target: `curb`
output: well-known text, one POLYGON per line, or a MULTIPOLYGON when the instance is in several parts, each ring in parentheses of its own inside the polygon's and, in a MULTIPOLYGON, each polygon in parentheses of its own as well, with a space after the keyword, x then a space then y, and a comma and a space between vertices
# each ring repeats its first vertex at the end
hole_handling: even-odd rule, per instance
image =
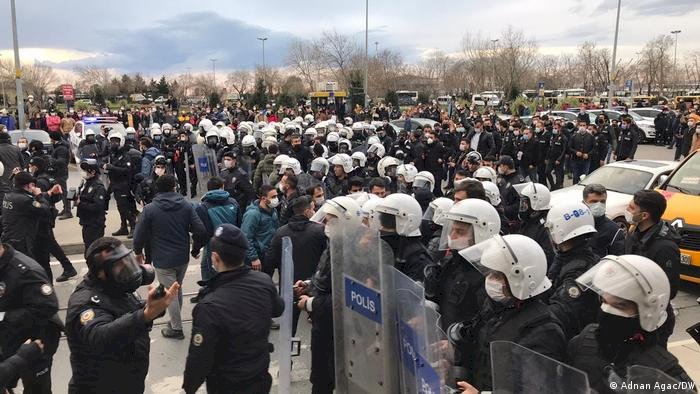
MULTIPOLYGON (((84 255, 85 249, 83 243, 74 243, 68 244, 60 245, 66 255, 84 255)), ((133 246, 133 240, 122 237, 118 237, 127 247, 132 248, 133 246)))

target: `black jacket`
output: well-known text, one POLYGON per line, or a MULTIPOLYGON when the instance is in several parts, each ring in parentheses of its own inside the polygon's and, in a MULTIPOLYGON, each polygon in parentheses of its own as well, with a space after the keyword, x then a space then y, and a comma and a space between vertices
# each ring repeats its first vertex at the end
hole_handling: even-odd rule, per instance
POLYGON ((584 244, 576 247, 566 252, 559 252, 556 256, 552 265, 547 274, 553 285, 548 292, 550 309, 562 324, 567 340, 578 334, 585 326, 595 321, 597 317, 600 304, 597 294, 579 286, 575 279, 599 262, 599 256, 595 255, 590 247, 584 244))
POLYGON ((77 214, 80 226, 91 226, 104 227, 106 218, 107 204, 108 194, 98 175, 93 177, 82 181, 77 191, 80 201, 77 207, 77 214))
POLYGON ((657 263, 667 274, 671 290, 671 300, 675 297, 679 283, 680 250, 678 245, 681 239, 677 231, 665 222, 661 221, 644 232, 640 232, 637 228, 631 228, 625 240, 625 254, 634 254, 646 257, 657 263))
POLYGON ((535 211, 530 218, 522 222, 519 233, 532 239, 538 243, 542 247, 547 259, 547 268, 551 267, 554 259, 554 252, 548 231, 547 230, 544 225, 546 221, 547 211, 535 211))
POLYGON ((624 129, 620 128, 618 138, 617 147, 615 151, 616 157, 617 155, 617 160, 634 159, 637 148, 638 143, 638 139, 635 131, 631 128, 624 129))
POLYGON ((62 140, 55 143, 53 149, 51 153, 51 157, 55 160, 56 177, 61 178, 68 178, 68 166, 70 162, 70 158, 71 154, 70 145, 65 141, 62 140))
POLYGON ((551 136, 549 148, 546 154, 546 159, 551 162, 560 161, 558 162, 563 163, 565 156, 568 152, 568 142, 565 136, 561 133, 551 136))
POLYGON ((6 387, 10 386, 17 377, 28 369, 28 367, 38 360, 42 356, 42 352, 38 345, 32 343, 21 345, 17 353, 0 362, 0 390, 4 390, 6 387))
MULTIPOLYGON (((57 315, 58 301, 51 283, 47 278, 45 270, 34 261, 25 255, 16 251, 9 245, 3 244, 5 251, 0 260, 0 281, 2 288, 0 299, 0 310, 5 314, 0 323, 0 361, 4 361, 13 356, 27 339, 42 339, 45 345, 44 353, 28 367, 30 371, 37 372, 49 366, 52 358, 58 346, 62 324, 57 315)), ((7 382, 3 377, 0 381, 0 391, 7 382)))
POLYGON ((626 233, 623 229, 604 215, 599 217, 595 217, 595 227, 597 231, 589 240, 589 245, 599 257, 603 257, 607 255, 620 255, 625 254, 624 246, 626 233))
POLYGON ((420 241, 420 236, 414 237, 408 237, 400 236, 395 233, 381 234, 381 239, 387 243, 392 249, 395 260, 394 267, 412 279, 419 281, 423 281, 424 277, 424 268, 431 263, 431 258, 429 252, 420 241))
POLYGON ((199 301, 194 308, 192 334, 184 375, 183 388, 186 393, 195 393, 205 380, 209 392, 227 392, 241 383, 268 371, 270 360, 268 337, 270 333, 270 319, 281 315, 285 307, 284 302, 277 294, 277 290, 269 276, 245 266, 216 274, 199 293, 199 301))
POLYGON ((589 158, 594 148, 595 140, 593 136, 587 132, 577 132, 573 134, 569 141, 569 154, 571 155, 571 159, 579 161, 582 160, 588 160, 583 158, 583 156, 578 157, 575 153, 580 152, 589 156, 589 158))
POLYGON ((229 193, 231 197, 235 199, 240 207, 246 207, 255 199, 255 195, 249 175, 239 167, 235 167, 222 170, 220 176, 224 181, 224 189, 229 193))
POLYGON ((520 194, 515 190, 514 185, 524 183, 525 179, 516 172, 500 176, 497 183, 502 199, 504 209, 504 213, 507 218, 512 221, 518 220, 518 214, 520 203, 520 194))
POLYGON ((86 276, 69 298, 66 321, 66 335, 71 354, 70 359, 73 374, 70 381, 68 392, 72 394, 114 392, 129 394, 144 393, 144 380, 148 371, 150 346, 149 332, 153 323, 145 321, 144 312, 144 304, 131 293, 117 294, 104 288, 98 280, 86 276))
MULTIPOLYGON (((476 151, 481 154, 482 158, 491 155, 495 155, 496 151, 496 148, 493 136, 490 132, 482 131, 478 143, 476 147, 470 146, 471 149, 476 151)), ((471 144, 472 139, 476 133, 474 129, 473 131, 469 132, 467 136, 467 141, 471 144)))
POLYGON ((510 156, 515 159, 515 144, 518 137, 515 136, 512 131, 508 130, 508 131, 504 132, 501 139, 502 145, 500 151, 500 156, 506 155, 510 156))
POLYGON ((42 222, 46 223, 52 214, 51 207, 48 203, 45 192, 35 196, 21 188, 16 188, 11 192, 5 194, 2 209, 2 223, 3 227, 2 238, 2 243, 8 243, 21 252, 31 257, 35 257, 33 253, 39 224, 42 222))
POLYGON ((539 158, 539 145, 536 139, 532 138, 526 141, 522 137, 516 141, 516 158, 519 162, 519 167, 523 169, 528 169, 529 166, 537 166, 539 158))
POLYGON ((327 240, 325 235, 323 226, 317 223, 311 221, 302 215, 295 215, 290 218, 289 223, 279 228, 276 232, 270 244, 268 258, 268 262, 271 267, 280 268, 283 260, 282 251, 282 239, 285 237, 290 237, 292 245, 292 254, 294 266, 294 280, 305 280, 311 277, 315 272, 323 252, 327 246, 327 240))
POLYGON ((16 168, 25 169, 25 160, 21 153, 20 149, 8 142, 0 142, 0 161, 4 167, 4 172, 0 177, 0 198, 6 193, 13 189, 12 180, 10 179, 12 175, 12 170, 16 168))

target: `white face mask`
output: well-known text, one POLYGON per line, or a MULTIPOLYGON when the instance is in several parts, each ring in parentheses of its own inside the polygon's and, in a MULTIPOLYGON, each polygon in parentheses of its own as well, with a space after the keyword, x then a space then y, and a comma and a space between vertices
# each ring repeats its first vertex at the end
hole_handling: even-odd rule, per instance
POLYGON ((606 204, 602 202, 599 202, 589 205, 589 208, 591 212, 594 217, 601 217, 605 215, 606 208, 606 204))
POLYGON ((89 175, 87 171, 81 170, 80 173, 82 178, 85 179, 89 179, 89 175))
POLYGON ((485 290, 488 296, 494 301, 501 303, 509 299, 509 297, 505 294, 504 290, 504 285, 501 281, 492 279, 487 276, 485 280, 485 290))
POLYGON ((461 151, 465 151, 467 150, 467 146, 463 144, 462 143, 459 147, 460 152, 461 151))
POLYGON ((163 168, 155 168, 154 173, 159 177, 164 175, 165 173, 165 169, 163 168))
POLYGON ((279 198, 275 197, 276 198, 271 199, 269 203, 269 207, 274 209, 275 208, 279 205, 279 198))
POLYGON ((27 143, 18 143, 18 147, 21 149, 26 149, 27 147, 27 143))
POLYGON ((318 197, 320 198, 315 198, 314 201, 315 206, 318 207, 322 206, 325 202, 325 198, 323 197, 318 197))
POLYGON ((447 245, 448 243, 448 248, 451 250, 462 250, 471 246, 474 244, 471 239, 463 237, 461 237, 456 239, 448 238, 447 245))
POLYGON ((225 168, 229 168, 233 167, 233 161, 229 160, 224 160, 223 163, 225 168))
POLYGON ((428 144, 432 144, 434 143, 434 139, 432 138, 428 138, 427 141, 428 144))
POLYGON ((601 303, 601 310, 606 313, 613 315, 628 318, 638 317, 638 314, 631 314, 621 310, 611 305, 605 303, 601 303))
POLYGON ((632 224, 636 224, 636 222, 634 220, 634 214, 628 210, 625 210, 624 215, 625 218, 628 223, 632 224))

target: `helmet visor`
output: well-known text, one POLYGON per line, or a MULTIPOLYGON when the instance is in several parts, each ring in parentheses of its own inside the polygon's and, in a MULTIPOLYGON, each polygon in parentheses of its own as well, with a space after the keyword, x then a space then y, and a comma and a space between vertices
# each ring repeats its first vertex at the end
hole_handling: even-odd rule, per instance
POLYGON ((457 219, 456 220, 454 215, 445 214, 442 216, 443 226, 440 241, 439 250, 461 250, 469 247, 475 244, 474 229, 472 224, 469 220, 457 219))
POLYGON ((115 249, 113 255, 106 260, 104 264, 106 274, 116 283, 121 284, 131 283, 134 277, 141 275, 142 270, 140 265, 136 259, 134 253, 124 245, 121 245, 115 249))

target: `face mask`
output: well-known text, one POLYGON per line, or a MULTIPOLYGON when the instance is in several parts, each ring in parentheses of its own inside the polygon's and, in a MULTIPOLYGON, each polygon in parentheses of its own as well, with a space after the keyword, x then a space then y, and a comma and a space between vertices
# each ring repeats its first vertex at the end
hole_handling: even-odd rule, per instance
POLYGON ((556 135, 557 134, 559 134, 559 129, 554 129, 553 128, 552 133, 556 135))
POLYGON ((473 240, 468 238, 462 237, 456 239, 448 238, 448 242, 447 242, 449 250, 462 250, 471 246, 474 244, 473 240))
POLYGON ((633 337, 637 332, 641 331, 641 329, 638 317, 630 317, 613 307, 609 307, 605 304, 601 304, 601 309, 598 316, 598 328, 597 337, 599 341, 605 344, 619 344, 624 342, 633 337), (608 312, 613 311, 613 313, 608 312))
POLYGON ((515 136, 519 136, 520 135, 520 131, 516 130, 514 130, 513 133, 515 136))
POLYGON ((81 169, 80 174, 83 179, 89 179, 90 177, 89 173, 86 171, 82 170, 81 169))
POLYGON ((224 160, 223 163, 225 168, 232 168, 233 166, 233 161, 229 160, 224 160))
POLYGON ((628 125, 624 123, 619 127, 622 127, 620 128, 624 130, 628 129, 628 125))
POLYGON ((606 204, 602 202, 598 202, 590 205, 589 208, 591 212, 594 217, 601 217, 605 215, 606 208, 606 204))
POLYGON ((180 138, 181 143, 182 142, 185 142, 189 139, 186 137, 182 138, 180 138))
POLYGON ((463 152, 467 150, 467 146, 463 144, 459 146, 459 150, 463 152))
POLYGON ((154 171, 155 174, 160 177, 161 175, 162 177, 165 173, 165 169, 163 168, 156 168, 154 171))
POLYGON ((527 135, 523 135, 522 138, 524 141, 527 141, 531 138, 527 135))
POLYGON ((494 301, 501 303, 509 299, 506 295, 503 289, 505 285, 500 280, 496 280, 489 278, 491 277, 486 277, 485 282, 485 290, 488 296, 494 301))
POLYGON ((587 132, 587 129, 585 128, 579 128, 578 131, 579 133, 583 133, 582 134, 587 132))
POLYGON ((314 201, 315 206, 318 207, 322 206, 325 202, 325 198, 323 197, 318 197, 320 198, 315 198, 314 201))
POLYGON ((625 210, 624 215, 625 218, 628 223, 634 224, 638 224, 640 220, 640 218, 635 218, 636 215, 633 213, 627 210, 625 210))
POLYGON ((269 207, 274 209, 275 208, 279 205, 279 200, 276 196, 275 198, 271 199, 270 198, 269 207))
POLYGON ((21 149, 25 149, 27 148, 27 144, 25 143, 18 143, 18 147, 21 149))
POLYGON ((429 145, 434 143, 434 139, 433 138, 429 138, 428 137, 427 142, 429 145))
POLYGON ((119 149, 119 145, 121 144, 118 143, 112 143, 111 142, 110 147, 113 151, 115 151, 119 149))

